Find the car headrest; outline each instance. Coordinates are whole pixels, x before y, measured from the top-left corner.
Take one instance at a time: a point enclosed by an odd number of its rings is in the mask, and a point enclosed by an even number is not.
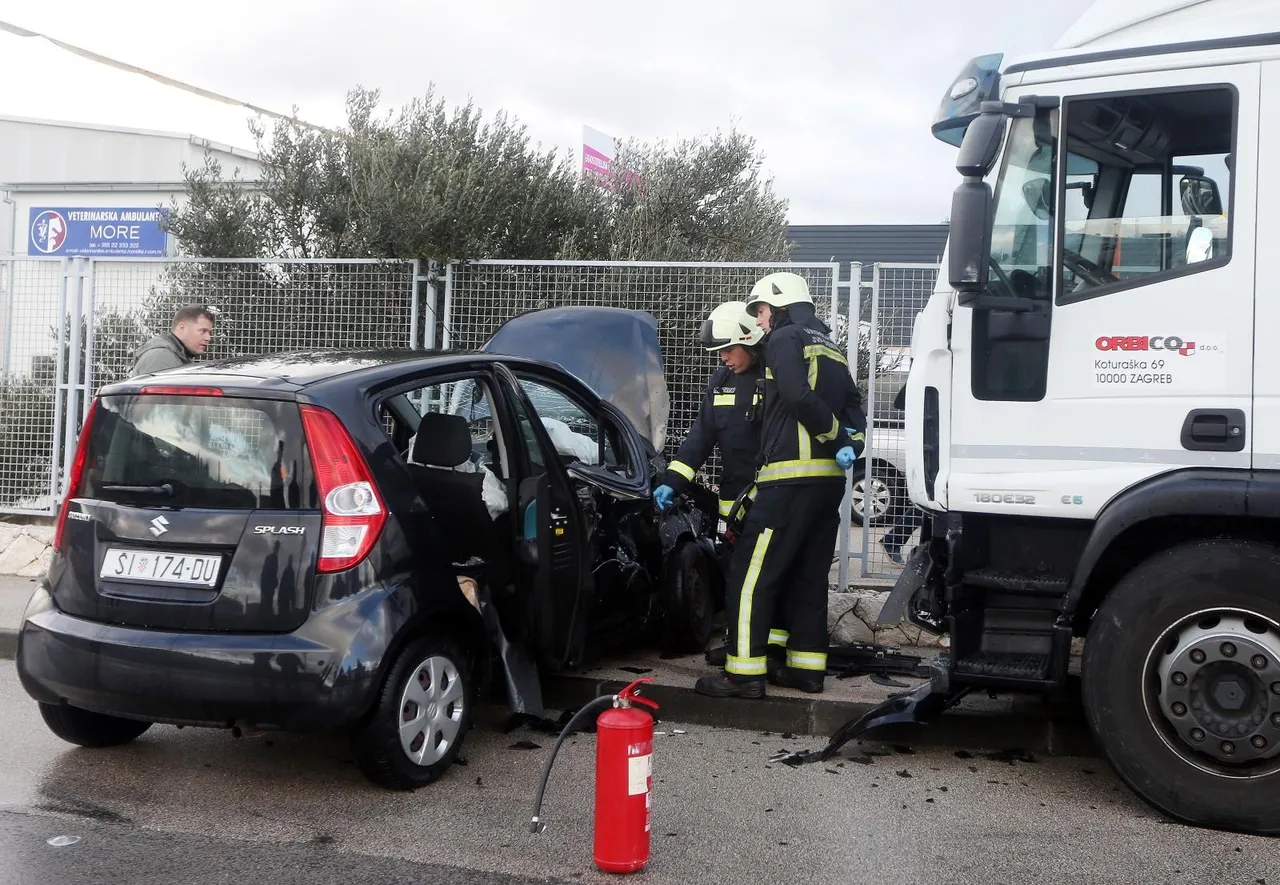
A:
[[[471,435],[466,419],[461,416],[439,413],[427,413],[422,418],[417,430],[412,453],[412,461],[423,465],[439,467],[455,467],[469,460],[472,453]]]

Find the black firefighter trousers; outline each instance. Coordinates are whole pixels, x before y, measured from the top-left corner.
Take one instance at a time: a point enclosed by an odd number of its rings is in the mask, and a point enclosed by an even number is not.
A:
[[[789,630],[786,658],[787,667],[820,679],[826,670],[828,641],[827,622],[828,577],[837,539],[845,482],[827,480],[801,484],[767,484],[760,486],[732,558],[727,589],[726,608],[729,620],[729,641],[725,672],[738,680],[766,677],[770,619],[779,603]]]

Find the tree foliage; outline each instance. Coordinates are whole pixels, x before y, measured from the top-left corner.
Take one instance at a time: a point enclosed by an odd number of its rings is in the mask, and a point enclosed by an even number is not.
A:
[[[753,139],[738,131],[654,144],[627,143],[620,149],[610,187],[581,178],[572,156],[534,144],[525,126],[503,111],[487,117],[471,103],[450,109],[433,91],[393,112],[379,112],[379,92],[357,88],[347,95],[347,124],[339,131],[320,130],[293,118],[253,132],[265,170],[255,187],[234,176],[228,180],[215,158],[187,172],[187,202],[174,207],[168,226],[189,254],[205,257],[452,259],[458,258],[676,260],[778,260],[786,257],[786,202],[774,193]]]

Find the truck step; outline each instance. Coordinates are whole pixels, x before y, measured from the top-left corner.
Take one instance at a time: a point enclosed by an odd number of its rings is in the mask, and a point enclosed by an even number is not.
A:
[[[1004,679],[1008,680],[1041,682],[1049,678],[1050,655],[1035,654],[980,652],[955,661],[954,672],[960,675]]]
[[[1060,597],[1067,593],[1070,581],[1068,577],[1060,574],[1040,572],[987,569],[979,569],[963,573],[962,582],[968,585],[1028,595]]]

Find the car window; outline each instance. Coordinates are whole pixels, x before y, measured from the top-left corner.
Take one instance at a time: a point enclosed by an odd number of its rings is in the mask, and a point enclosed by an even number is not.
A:
[[[488,468],[500,477],[507,475],[504,455],[493,417],[492,400],[487,384],[479,378],[454,378],[417,387],[380,402],[378,410],[378,419],[407,460],[414,464],[414,446],[419,422],[424,414],[435,413],[459,416],[467,422],[471,438],[471,455],[469,461],[459,466],[463,469]]]
[[[295,509],[315,504],[309,499],[302,444],[302,430],[297,408],[293,403],[209,397],[147,395],[102,397],[89,437],[84,484],[84,497],[111,501],[215,509]]]
[[[605,434],[602,447],[600,424],[584,406],[562,391],[546,384],[526,377],[517,379],[545,428],[557,452],[566,463],[576,461],[589,465],[601,465],[603,448],[604,464],[614,464],[612,443]]]

